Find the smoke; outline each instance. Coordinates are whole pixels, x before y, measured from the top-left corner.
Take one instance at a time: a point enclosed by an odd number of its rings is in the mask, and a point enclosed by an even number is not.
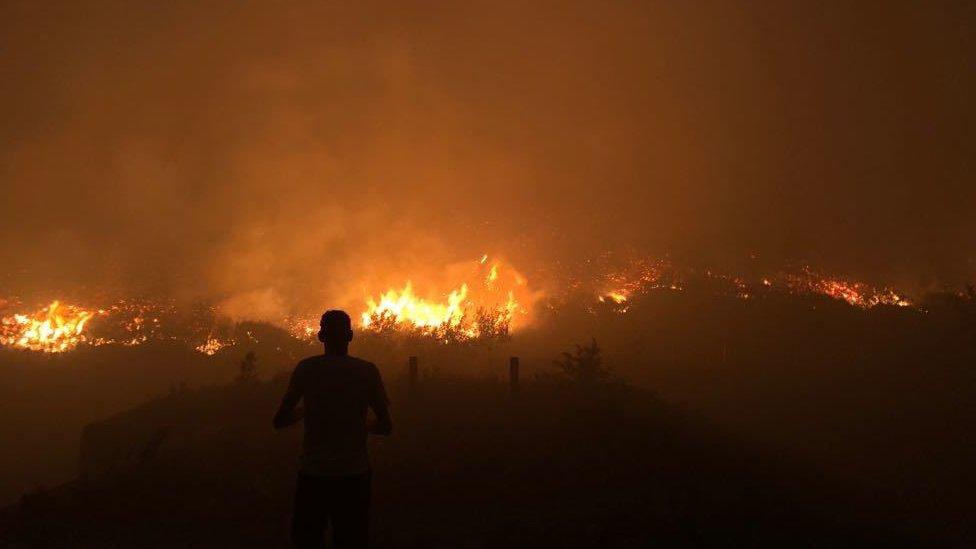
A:
[[[971,280],[974,189],[968,184],[973,128],[972,11],[952,4],[924,10],[891,2],[885,12],[843,4],[814,6],[772,2],[741,6],[688,3],[563,3],[531,6],[290,3],[286,4],[186,3],[148,5],[5,3],[2,22],[0,168],[5,193],[0,212],[9,227],[0,252],[8,292],[80,292],[106,288],[220,301],[236,315],[262,317],[329,303],[361,303],[364,292],[489,252],[504,254],[521,270],[623,248],[734,268],[752,255],[774,264],[801,259],[853,275],[916,287]]]

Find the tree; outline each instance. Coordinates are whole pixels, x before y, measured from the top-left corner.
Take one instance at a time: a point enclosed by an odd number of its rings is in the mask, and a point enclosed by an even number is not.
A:
[[[240,363],[239,372],[237,379],[238,382],[247,382],[252,381],[256,378],[257,360],[254,351],[249,351]]]
[[[561,369],[564,374],[573,382],[585,386],[591,386],[606,381],[610,376],[610,370],[603,366],[601,351],[596,341],[592,339],[589,345],[576,344],[573,352],[562,352],[560,357],[554,360],[554,365]]]

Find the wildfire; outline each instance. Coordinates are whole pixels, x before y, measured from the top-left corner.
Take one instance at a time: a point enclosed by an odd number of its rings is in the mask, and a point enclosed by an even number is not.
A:
[[[463,303],[467,297],[468,287],[464,284],[459,288],[450,292],[445,303],[432,302],[418,297],[413,293],[412,284],[409,280],[401,291],[392,289],[381,295],[378,303],[372,299],[367,300],[367,311],[362,313],[362,325],[368,329],[376,316],[382,317],[390,316],[398,323],[406,322],[418,328],[435,328],[445,325],[453,327],[457,326],[462,322],[464,315]]]
[[[678,269],[665,261],[652,261],[643,259],[630,262],[623,267],[609,271],[601,277],[604,282],[596,287],[596,300],[615,306],[618,312],[625,312],[635,296],[662,289],[681,291],[688,285],[709,288],[716,293],[746,299],[773,292],[783,292],[793,295],[820,295],[843,301],[854,307],[866,309],[881,305],[905,307],[913,305],[908,298],[890,288],[878,287],[817,272],[808,266],[796,270],[783,272],[752,281],[737,276],[707,270],[700,272],[690,269]]]
[[[0,346],[42,352],[65,352],[82,345],[95,347],[107,345],[136,346],[154,342],[172,342],[184,344],[203,354],[213,356],[226,347],[236,345],[244,336],[234,333],[234,324],[214,306],[199,303],[188,308],[177,307],[173,301],[145,299],[121,299],[116,302],[89,309],[55,302],[35,313],[18,313],[0,318]],[[536,296],[527,290],[527,280],[514,270],[484,256],[474,266],[466,264],[469,276],[441,299],[418,293],[412,283],[385,292],[375,299],[367,298],[367,306],[361,317],[363,328],[376,332],[394,330],[425,335],[446,342],[506,336],[517,323],[525,321],[527,308]],[[297,339],[310,341],[318,330],[317,322],[305,316],[286,316],[277,323]],[[15,301],[2,301],[4,308],[8,308]],[[96,317],[100,320],[92,330],[91,320]]]
[[[317,319],[311,319],[299,316],[289,316],[284,319],[284,326],[291,336],[297,339],[304,340],[310,340],[314,338],[318,332],[319,328]]]
[[[211,357],[223,348],[234,344],[234,341],[225,342],[213,337],[208,337],[208,339],[202,344],[195,347],[195,350]]]
[[[516,298],[517,292],[525,293],[526,279],[514,270],[505,268],[498,262],[488,263],[488,256],[484,255],[476,264],[477,282],[463,282],[440,299],[430,299],[422,297],[415,292],[413,283],[409,281],[400,289],[390,289],[376,298],[368,298],[365,311],[360,315],[363,328],[378,331],[394,329],[413,331],[444,339],[465,339],[507,335],[512,328],[513,322],[525,310],[521,302]]]
[[[673,290],[677,291],[682,289],[682,281],[676,269],[667,260],[654,260],[640,259],[629,262],[623,268],[612,269],[597,278],[602,279],[599,284],[596,296],[599,302],[618,306],[618,312],[626,312],[628,302],[636,295],[659,289]]]
[[[526,278],[509,266],[485,255],[475,260],[427,271],[427,277],[416,276],[373,297],[367,296],[358,320],[364,330],[379,334],[407,334],[428,337],[443,343],[505,337],[531,322],[530,314],[541,294],[530,290]],[[778,295],[801,296],[822,295],[865,310],[878,306],[912,307],[912,301],[893,289],[823,274],[807,266],[748,278],[710,270],[676,267],[667,260],[640,259],[623,262],[607,257],[604,261],[582,262],[577,268],[585,272],[537,277],[558,282],[546,303],[552,313],[580,298],[589,312],[611,311],[620,315],[636,309],[650,292],[695,292],[755,301]],[[0,300],[3,315],[0,319],[0,346],[46,353],[71,351],[81,345],[93,346],[110,345],[134,346],[154,342],[180,343],[207,355],[214,355],[224,348],[254,340],[250,333],[245,337],[218,307],[203,303],[181,308],[173,301],[145,299],[122,299],[98,308],[85,308],[56,301],[33,313],[8,312],[18,300]],[[318,329],[317,317],[287,316],[276,322],[298,340],[312,341]]]
[[[906,307],[911,305],[911,301],[889,288],[877,288],[861,282],[855,282],[837,278],[823,276],[806,267],[798,274],[785,276],[785,283],[792,291],[822,294],[835,299],[842,300],[853,306],[866,309],[881,305]]]
[[[87,324],[95,313],[68,305],[62,305],[59,301],[55,301],[33,315],[17,314],[3,318],[0,322],[0,344],[11,347],[33,351],[52,352],[62,352],[70,350],[87,341],[84,331]]]

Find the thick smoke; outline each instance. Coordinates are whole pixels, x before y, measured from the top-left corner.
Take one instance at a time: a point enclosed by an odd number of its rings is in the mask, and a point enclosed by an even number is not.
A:
[[[887,3],[884,9],[816,4],[589,3],[412,5],[396,2],[332,6],[321,2],[252,4],[7,3],[2,8],[0,171],[3,179],[4,291],[25,293],[144,292],[222,302],[239,316],[271,317],[308,303],[361,301],[364,292],[483,253],[501,253],[525,271],[556,260],[572,261],[606,250],[625,249],[735,269],[752,255],[771,265],[804,260],[835,271],[915,288],[964,283],[973,273],[974,189],[967,169],[973,157],[973,10],[955,3],[920,13],[909,4]]]

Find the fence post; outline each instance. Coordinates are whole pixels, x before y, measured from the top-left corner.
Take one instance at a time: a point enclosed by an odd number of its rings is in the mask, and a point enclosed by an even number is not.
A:
[[[418,360],[417,356],[409,356],[408,363],[409,383],[409,387],[411,390],[416,388],[418,379]]]
[[[512,392],[517,392],[519,389],[519,358],[514,356],[510,358],[509,370],[510,378],[510,388]]]

